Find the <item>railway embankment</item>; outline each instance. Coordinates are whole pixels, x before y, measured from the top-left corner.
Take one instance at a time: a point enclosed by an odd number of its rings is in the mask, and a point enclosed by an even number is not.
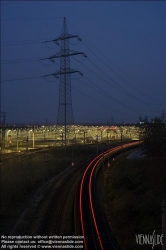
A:
[[[96,145],[81,145],[75,145],[64,148],[66,147],[59,147],[44,151],[40,154],[36,154],[24,156],[15,156],[4,160],[1,164],[1,224],[1,234],[8,235],[13,235],[36,234],[41,221],[40,217],[44,216],[45,213],[52,197],[51,195],[59,186],[71,169],[74,168],[79,161],[86,160],[91,156],[96,155],[97,147]],[[73,161],[74,166],[71,165]]]
[[[58,183],[63,177],[72,167],[71,165],[72,161],[76,162],[84,157],[80,148],[76,148],[67,147],[66,149],[57,147],[50,150],[45,151],[41,154],[34,154],[32,158],[31,155],[24,156],[12,157],[2,162],[1,167],[1,226],[1,234],[8,235],[13,234],[18,227],[21,230],[16,233],[26,233],[30,225],[31,219],[32,214],[29,214],[27,218],[26,217],[30,210],[34,210],[40,204],[44,197],[45,201],[48,197],[47,195],[50,191],[51,186],[55,183],[58,185]],[[94,153],[90,149],[89,154]]]
[[[122,250],[145,249],[152,249],[152,245],[148,244],[143,246],[138,244],[136,240],[136,235],[151,235],[154,233],[161,236],[162,234],[162,202],[166,197],[166,145],[163,145],[162,149],[159,154],[153,154],[151,148],[146,150],[146,156],[137,158],[127,157],[131,152],[125,152],[111,161],[110,168],[105,163],[104,192],[104,196],[102,192],[103,182],[102,174],[98,177],[98,191],[100,194],[101,201],[111,229],[119,245]],[[159,245],[155,245],[155,249],[161,249],[161,244]]]

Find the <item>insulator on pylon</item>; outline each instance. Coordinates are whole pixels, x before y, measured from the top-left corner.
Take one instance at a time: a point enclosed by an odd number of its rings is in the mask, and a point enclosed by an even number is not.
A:
[[[46,43],[52,41],[58,45],[58,41],[61,41],[61,47],[60,51],[48,58],[51,62],[55,62],[53,58],[60,58],[60,70],[52,74],[52,76],[56,77],[57,79],[57,75],[60,75],[59,96],[59,105],[58,110],[57,125],[62,127],[63,130],[62,133],[64,136],[65,146],[66,144],[66,140],[67,130],[68,126],[74,125],[74,120],[72,107],[71,86],[71,79],[70,74],[75,73],[79,73],[82,77],[83,75],[80,71],[71,69],[70,66],[70,56],[81,54],[85,57],[88,57],[84,54],[86,53],[70,50],[69,49],[69,39],[72,38],[76,38],[80,41],[83,41],[82,40],[79,36],[75,35],[68,34],[66,20],[65,16],[64,18],[61,36],[60,34],[57,38],[50,41],[46,41]],[[46,75],[46,76],[50,76],[51,75]],[[62,143],[63,145],[63,141],[62,139]]]

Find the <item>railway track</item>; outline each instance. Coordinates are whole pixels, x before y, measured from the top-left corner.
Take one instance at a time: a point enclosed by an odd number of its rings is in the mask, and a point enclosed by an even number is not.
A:
[[[103,250],[107,249],[112,250],[119,249],[109,227],[99,199],[96,190],[95,182],[96,174],[100,167],[102,162],[107,159],[109,153],[112,157],[122,151],[121,150],[121,146],[117,146],[99,155],[90,162],[86,168],[83,174],[80,185],[79,197],[80,231],[84,238],[84,250],[92,250],[90,249],[98,250]],[[124,149],[130,148],[139,144],[139,142],[135,142],[122,145]]]
[[[53,196],[53,198],[47,210],[44,218],[39,229],[39,234],[42,235],[73,235],[74,233],[74,205],[75,193],[79,185],[84,169],[87,164],[88,160],[80,163],[75,167],[73,169],[64,179],[60,186],[59,186],[58,190],[56,190]]]
[[[30,151],[26,152],[18,152],[14,153],[10,156],[8,158],[8,156],[6,157],[2,155],[1,156],[1,163],[2,163],[15,158],[24,158],[31,157],[31,158],[36,156],[37,155],[43,154],[43,152],[46,152],[52,150],[48,148],[44,148],[42,149],[36,149],[32,151],[28,152]]]
[[[99,249],[119,249],[116,244],[108,225],[107,220],[103,212],[97,193],[95,183],[95,176],[103,159],[107,157],[108,153],[112,156],[120,151],[121,151],[121,145],[103,153],[99,155],[90,162],[90,160],[83,161],[78,164],[63,177],[61,182],[59,186],[54,190],[50,189],[49,193],[52,193],[46,209],[44,213],[41,218],[40,225],[38,226],[37,235],[60,235],[58,236],[66,235],[84,235],[84,250]],[[77,221],[76,211],[78,214],[78,227],[80,228],[77,232],[76,227]],[[129,144],[123,145],[123,148],[133,146],[133,142]],[[79,196],[79,200],[76,199],[76,192]]]

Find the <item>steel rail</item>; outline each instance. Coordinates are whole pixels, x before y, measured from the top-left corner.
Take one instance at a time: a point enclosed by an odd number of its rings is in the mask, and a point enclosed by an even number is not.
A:
[[[87,242],[85,236],[85,230],[84,225],[83,212],[82,208],[83,202],[82,203],[83,197],[83,188],[86,176],[88,171],[91,167],[93,163],[94,162],[96,162],[94,161],[100,157],[98,156],[92,160],[85,170],[81,181],[80,188],[79,203],[80,217],[81,227],[82,233],[84,237],[84,246],[85,250],[88,250],[87,246]]]
[[[69,194],[72,187],[79,176],[81,177],[81,174],[83,170],[83,167],[86,166],[88,160],[80,162],[77,167],[70,171],[70,172],[67,176],[63,181],[59,188],[56,190],[53,198],[48,208],[42,223],[39,230],[40,235],[46,235],[47,233],[47,228],[50,220],[54,220],[54,223],[56,220],[56,225],[54,229],[54,233],[56,233],[58,232],[58,228],[60,224],[60,219],[62,215],[62,211],[65,205],[66,199]],[[55,212],[55,209],[58,210],[57,213],[56,218],[51,218],[51,214]],[[60,208],[54,207],[57,201],[60,200],[61,198],[61,201],[59,207]],[[73,174],[77,174],[76,175],[71,181],[71,175],[73,178]]]
[[[104,250],[104,245],[102,241],[101,234],[98,224],[99,224],[97,220],[96,215],[93,199],[92,188],[94,174],[96,169],[99,164],[103,159],[105,157],[109,154],[113,156],[117,153],[121,152],[122,147],[125,148],[129,148],[135,146],[139,144],[139,142],[131,142],[133,143],[129,143],[119,146],[115,147],[106,151],[105,152],[100,154],[91,161],[86,168],[82,177],[81,184],[80,182],[79,200],[79,204],[80,224],[82,234],[84,237],[84,249],[86,250],[90,250],[90,248],[88,248],[88,241],[87,243],[88,236],[85,227],[85,221],[83,207],[84,203],[83,201],[83,197],[88,195],[89,203],[89,210],[92,217],[92,222],[93,222],[91,226],[92,228],[91,230],[94,238],[93,227],[95,228],[95,238],[97,235],[98,247],[94,246],[96,248],[94,249],[99,249]],[[85,188],[87,180],[88,182],[88,192],[86,192]],[[114,246],[112,243],[112,247],[116,248]],[[90,226],[91,222],[90,224],[89,222],[89,228]]]
[[[34,155],[42,154],[42,153],[50,150],[53,148],[49,149],[38,149],[34,150],[31,152],[18,152],[20,153],[9,157],[7,157],[3,159],[2,159],[1,163],[6,162],[4,161],[10,160],[14,158],[20,157],[24,158],[23,157],[31,156],[34,157]]]

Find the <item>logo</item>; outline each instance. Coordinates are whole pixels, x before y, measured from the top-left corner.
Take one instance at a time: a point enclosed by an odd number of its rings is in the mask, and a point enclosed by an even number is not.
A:
[[[148,234],[147,235],[145,234],[146,235],[140,234],[136,235],[136,240],[137,244],[142,245],[148,245],[146,244],[152,245],[152,249],[153,249],[155,245],[163,245],[163,241],[164,235],[162,234],[163,235],[159,235],[155,234],[155,229],[152,235]]]

